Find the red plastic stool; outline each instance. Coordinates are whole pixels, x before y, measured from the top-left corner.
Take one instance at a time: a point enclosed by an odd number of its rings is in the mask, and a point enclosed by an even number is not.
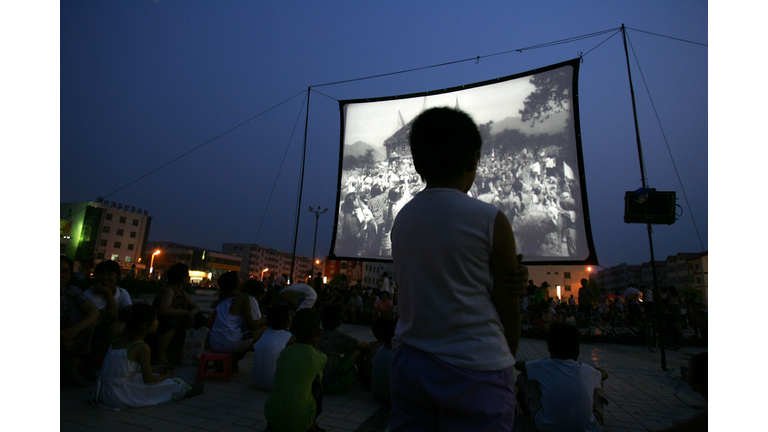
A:
[[[195,381],[201,381],[202,376],[222,376],[224,382],[228,382],[230,380],[232,372],[231,368],[232,362],[231,353],[217,353],[209,351],[206,351],[201,354],[196,374]],[[207,364],[214,361],[220,361],[224,364],[220,370],[215,364],[209,365]],[[214,369],[214,371],[209,372],[210,369]]]

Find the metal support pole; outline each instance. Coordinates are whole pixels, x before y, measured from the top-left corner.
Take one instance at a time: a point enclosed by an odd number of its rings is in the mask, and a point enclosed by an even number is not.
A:
[[[308,87],[307,94],[307,108],[305,124],[304,141],[301,164],[301,171],[299,187],[299,193],[296,216],[296,220],[291,265],[290,280],[295,281],[294,273],[296,250],[300,217],[300,210],[303,188],[304,172],[306,155],[308,127],[309,109],[309,102],[311,91],[311,87]]]
[[[630,87],[636,138],[641,172],[641,180],[643,188],[648,188],[640,137],[635,97],[634,92],[631,75],[631,69],[629,60],[625,27],[623,23],[621,29],[622,33]],[[656,325],[659,332],[661,352],[661,366],[662,370],[667,371],[665,349],[663,344],[664,338],[663,314],[657,312]],[[652,228],[650,223],[647,223],[653,279],[652,295],[655,297],[658,290],[658,286],[653,247],[652,234]]]

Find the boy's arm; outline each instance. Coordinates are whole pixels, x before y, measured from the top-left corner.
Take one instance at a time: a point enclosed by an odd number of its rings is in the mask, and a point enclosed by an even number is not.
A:
[[[522,375],[527,376],[527,373],[525,365],[527,361],[525,360],[520,360],[515,362],[514,368],[522,373]]]
[[[514,273],[518,266],[516,254],[515,241],[511,226],[506,216],[500,210],[496,216],[492,244],[491,263],[494,279],[494,284],[492,296],[492,302],[498,313],[505,332],[505,336],[512,356],[516,356],[521,330],[521,319],[518,293],[505,288],[505,276]]]
[[[608,374],[605,370],[596,367],[595,369],[600,372],[601,376],[601,381],[604,381],[608,379]]]

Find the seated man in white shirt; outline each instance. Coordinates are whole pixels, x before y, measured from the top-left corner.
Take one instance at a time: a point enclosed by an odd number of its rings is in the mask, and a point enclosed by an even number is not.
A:
[[[279,294],[279,302],[288,306],[292,314],[301,309],[312,308],[317,299],[317,294],[311,286],[303,283],[295,283],[284,288]]]
[[[579,354],[579,332],[573,325],[562,323],[552,323],[547,336],[547,344],[550,357],[531,361],[516,361],[515,368],[522,372],[516,382],[518,389],[517,398],[524,410],[533,414],[538,431],[580,430],[598,432],[603,430],[603,404],[608,403],[604,396],[602,383],[608,376],[607,372],[577,361]]]

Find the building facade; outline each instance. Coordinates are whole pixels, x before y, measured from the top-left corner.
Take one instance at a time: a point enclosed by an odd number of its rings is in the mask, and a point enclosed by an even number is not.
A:
[[[162,278],[169,268],[178,263],[186,264],[190,270],[190,280],[193,285],[205,286],[216,281],[220,275],[230,271],[241,272],[241,259],[216,251],[208,250],[198,247],[167,241],[148,241],[149,246],[144,259],[148,269],[151,262],[153,268],[152,278]]]
[[[330,260],[327,257],[322,266],[322,276],[329,281],[334,278],[337,274],[344,274],[353,285],[361,283],[365,289],[378,287],[378,283],[384,272],[395,281],[394,266],[392,262],[368,262],[362,261]]]
[[[142,259],[144,255],[152,219],[146,210],[125,204],[99,199],[95,202],[60,203],[61,254],[81,263],[92,262],[94,265],[105,260],[112,260],[120,264],[125,275],[134,265],[138,271],[146,267]]]
[[[529,280],[533,280],[535,285],[541,286],[543,282],[547,282],[549,298],[560,298],[564,300],[568,300],[572,294],[578,300],[578,291],[581,286],[581,279],[589,279],[591,268],[585,265],[528,265]]]
[[[698,253],[680,253],[676,255],[667,257],[664,261],[655,261],[655,268],[658,285],[662,287],[673,286],[680,291],[686,289],[694,289],[700,292],[704,303],[708,302],[708,251]],[[629,285],[649,287],[653,287],[653,272],[650,262],[639,265],[630,265],[623,263],[597,272],[596,279],[601,288],[612,294],[617,292],[622,293]]]
[[[272,273],[276,276],[284,274],[289,275],[289,279],[293,284],[294,278],[299,281],[304,281],[309,272],[313,270],[313,264],[311,259],[306,257],[296,256],[294,266],[294,276],[290,275],[293,258],[292,254],[253,244],[245,243],[223,243],[222,248],[222,253],[231,257],[238,257],[240,260],[241,275],[244,279],[253,278],[261,280],[263,270],[263,277],[266,278]]]

